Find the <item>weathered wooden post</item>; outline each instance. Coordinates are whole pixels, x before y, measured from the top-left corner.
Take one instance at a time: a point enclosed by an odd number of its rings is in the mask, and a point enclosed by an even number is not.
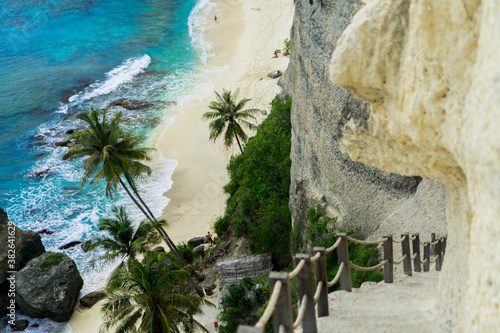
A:
[[[320,252],[320,257],[314,264],[315,270],[315,274],[316,284],[317,286],[321,280],[322,284],[322,288],[320,292],[319,298],[317,302],[317,307],[318,317],[323,317],[329,315],[328,292],[327,282],[328,283],[327,277],[326,256],[324,247],[314,247],[313,250],[314,254]]]
[[[442,245],[442,264],[444,263],[444,259],[446,250],[447,241],[447,237],[443,237],[442,240],[443,240]]]
[[[413,255],[417,254],[416,255],[413,265],[416,272],[421,272],[421,265],[420,250],[420,246],[419,233],[413,233],[412,236],[414,237],[412,245],[413,251]]]
[[[409,233],[403,233],[402,232],[401,237],[405,237],[402,243],[402,255],[407,257],[403,260],[404,274],[411,276],[412,276],[411,254],[410,249],[410,244]]]
[[[293,333],[293,318],[291,298],[290,291],[290,285],[288,275],[288,273],[282,272],[270,272],[269,278],[270,290],[272,291],[277,281],[281,281],[282,285],[281,289],[276,305],[276,307],[273,313],[273,332],[279,332],[280,325],[284,325],[284,333]]]
[[[385,283],[392,283],[393,281],[393,239],[392,235],[386,235],[382,237],[386,239],[384,243],[384,260],[388,259],[388,261],[384,266],[384,279]]]
[[[436,255],[436,249],[435,245],[429,245],[432,247],[431,250],[431,255]],[[435,242],[436,238],[436,234],[435,233],[431,233],[431,243]]]
[[[341,286],[342,290],[352,292],[351,281],[351,277],[349,263],[349,259],[348,244],[346,236],[348,236],[344,233],[337,233],[336,236],[342,239],[338,247],[337,246],[338,261],[339,265],[344,261],[344,268],[341,274],[340,278]]]
[[[424,261],[427,260],[424,264],[423,267],[424,272],[428,272],[430,268],[430,246],[431,246],[429,242],[425,242],[424,245]]]
[[[305,262],[302,268],[297,275],[298,283],[299,300],[303,301],[302,300],[304,295],[307,295],[307,300],[306,307],[304,315],[302,322],[303,331],[306,332],[317,333],[316,318],[314,299],[314,290],[313,283],[312,268],[309,254],[295,254],[295,264],[298,265],[301,260],[304,260]]]
[[[441,244],[441,239],[439,239],[435,247],[436,255],[438,256],[436,260],[436,271],[441,271],[442,265],[442,261]]]

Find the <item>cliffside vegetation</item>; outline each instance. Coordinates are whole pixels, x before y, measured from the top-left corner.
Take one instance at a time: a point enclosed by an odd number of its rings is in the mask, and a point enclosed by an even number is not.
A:
[[[290,112],[292,101],[289,97],[276,97],[271,104],[272,109],[267,119],[259,125],[255,136],[249,139],[244,149],[245,155],[233,156],[227,168],[231,179],[224,189],[229,196],[224,216],[218,219],[215,224],[215,230],[219,236],[231,230],[238,237],[244,237],[250,241],[250,250],[255,253],[273,253],[273,263],[276,269],[285,268],[291,261],[289,236],[291,228],[291,219],[288,203],[290,180],[290,156],[291,134]]]

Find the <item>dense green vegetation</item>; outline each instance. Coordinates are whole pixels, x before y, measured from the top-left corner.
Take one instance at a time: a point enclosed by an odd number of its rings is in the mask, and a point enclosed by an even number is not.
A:
[[[264,310],[269,298],[269,286],[267,281],[264,276],[253,279],[246,277],[238,284],[232,284],[221,302],[223,308],[220,314],[221,325],[219,327],[219,333],[232,333],[236,332],[238,325],[247,325],[252,326],[258,321]],[[272,321],[269,321],[266,327],[266,332],[272,332]]]
[[[255,253],[272,253],[276,270],[285,267],[291,262],[289,233],[291,228],[291,218],[288,206],[290,178],[290,167],[291,125],[290,121],[291,99],[287,97],[281,99],[277,96],[271,104],[272,109],[267,119],[259,125],[255,136],[249,139],[245,147],[245,155],[233,156],[227,168],[230,176],[230,182],[224,187],[224,191],[229,194],[225,215],[217,220],[215,224],[216,234],[221,235],[230,230],[238,237],[246,237],[250,242],[250,249]]]

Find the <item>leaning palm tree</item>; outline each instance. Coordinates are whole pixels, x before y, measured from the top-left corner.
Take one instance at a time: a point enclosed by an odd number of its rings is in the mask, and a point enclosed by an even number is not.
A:
[[[127,213],[124,207],[112,207],[113,218],[101,218],[97,226],[98,230],[106,233],[107,235],[99,236],[92,240],[86,249],[90,250],[103,249],[105,253],[92,261],[91,264],[107,262],[121,257],[123,263],[125,259],[129,258],[136,259],[138,254],[142,254],[146,252],[148,247],[159,243],[162,239],[155,230],[167,224],[165,220],[155,221],[145,220],[140,223],[137,228],[134,228],[132,220]]]
[[[236,102],[238,91],[233,94],[229,91],[223,90],[222,97],[219,93],[215,92],[217,100],[210,103],[209,108],[214,111],[209,111],[203,114],[203,119],[212,120],[209,125],[210,131],[210,139],[217,140],[222,134],[225,147],[230,147],[236,139],[241,152],[244,155],[241,142],[246,142],[248,138],[241,126],[244,125],[249,129],[255,129],[256,125],[248,121],[248,119],[255,119],[254,115],[261,111],[258,109],[244,109],[244,107],[250,99],[243,99],[238,102]]]
[[[183,332],[193,332],[195,328],[207,331],[202,325],[193,318],[193,314],[200,314],[202,305],[214,305],[199,296],[185,294],[186,284],[191,278],[189,274],[182,270],[172,270],[161,266],[161,254],[147,251],[143,263],[137,261],[131,258],[128,261],[128,269],[119,269],[113,273],[107,285],[108,299],[101,309],[104,314],[104,323],[101,327],[101,333],[114,328],[114,332],[133,332],[156,333]]]
[[[90,128],[75,132],[72,136],[76,144],[70,148],[62,159],[70,159],[80,157],[87,157],[84,162],[84,173],[80,182],[82,187],[88,180],[95,185],[103,178],[106,182],[106,195],[112,197],[113,193],[117,190],[118,184],[122,186],[132,200],[146,217],[152,221],[156,221],[148,206],[144,203],[135,186],[134,179],[150,173],[151,169],[141,162],[150,159],[150,154],[154,149],[141,146],[145,140],[144,136],[136,135],[131,131],[125,133],[120,125],[122,118],[121,112],[115,113],[111,120],[107,118],[108,107],[102,113],[102,121],[100,117],[100,113],[92,107],[90,113],[80,113],[77,118],[87,123]],[[160,227],[158,231],[165,239],[166,244],[178,259],[181,264],[185,263],[178,249],[164,230]],[[132,190],[131,192],[121,177],[122,173]],[[139,200],[134,197],[133,191]]]

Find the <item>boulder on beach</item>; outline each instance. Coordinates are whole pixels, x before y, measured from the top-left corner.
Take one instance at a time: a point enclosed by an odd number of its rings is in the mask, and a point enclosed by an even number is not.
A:
[[[105,291],[101,290],[93,292],[92,292],[86,295],[80,299],[80,305],[83,307],[90,308],[96,304],[98,302],[103,299],[107,297],[107,295]]]
[[[67,321],[71,316],[79,295],[81,289],[83,285],[83,281],[74,261],[68,256],[62,253],[57,253],[47,252],[32,260],[22,269],[17,273],[16,280],[16,302],[21,310],[27,315],[31,317],[46,317],[58,322]]]
[[[10,277],[9,271],[18,271],[26,265],[30,260],[39,256],[46,251],[42,243],[40,235],[32,231],[18,229],[13,223],[9,221],[7,213],[0,207],[0,317],[7,315],[7,308],[9,301],[8,293],[9,287],[9,281],[6,279]],[[15,262],[13,267],[9,265],[13,264],[9,261],[9,254],[12,258],[12,252],[8,253],[12,246],[11,244],[15,244]]]
[[[282,74],[282,72],[278,70],[272,72],[266,75],[269,76],[267,77],[273,78],[273,79],[281,76]]]
[[[206,244],[201,244],[199,245],[193,249],[193,254],[194,252],[195,256],[204,256],[206,247]]]
[[[189,239],[187,243],[190,247],[194,249],[196,247],[204,243],[204,237],[196,237]]]

